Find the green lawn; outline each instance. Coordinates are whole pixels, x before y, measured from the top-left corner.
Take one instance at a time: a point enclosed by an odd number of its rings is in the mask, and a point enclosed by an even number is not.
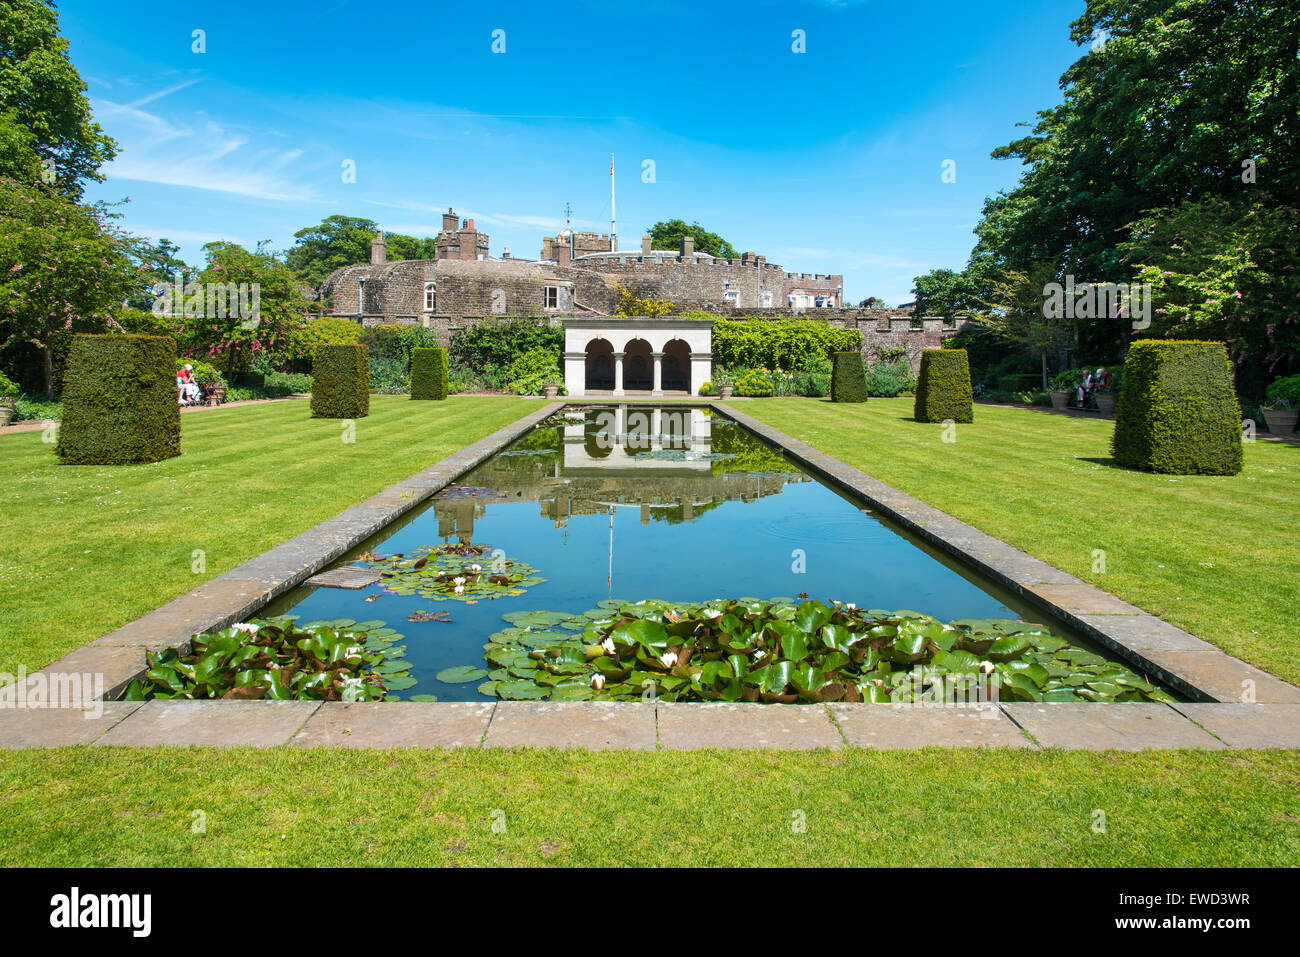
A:
[[[39,431],[0,436],[0,670],[12,674],[21,663],[30,671],[42,666],[453,453],[539,407],[539,402],[510,397],[454,397],[442,402],[414,402],[404,397],[375,395],[371,400],[371,416],[356,421],[355,442],[345,444],[340,420],[311,419],[307,400],[290,400],[182,415],[183,455],[163,462],[129,467],[61,466]],[[195,549],[204,552],[205,571],[194,572]]]
[[[0,865],[354,865],[911,866],[916,865],[1293,866],[1300,861],[1300,751],[1111,753],[926,750],[905,752],[759,752],[345,751],[82,748],[0,755]],[[193,834],[194,811],[204,812],[206,830]],[[1094,832],[1095,811],[1104,811],[1105,834]]]
[[[914,422],[911,397],[844,405],[813,399],[772,399],[738,403],[735,407],[1078,577],[1092,583],[1292,683],[1300,683],[1300,630],[1295,623],[1300,601],[1300,445],[1260,442],[1246,444],[1244,472],[1234,477],[1154,475],[1116,468],[1109,457],[1110,422],[977,404],[974,423],[957,426],[955,443],[942,442],[942,426]],[[1094,550],[1105,551],[1105,571],[1093,571]]]
[[[73,748],[0,754],[0,865],[278,864],[981,865],[1284,865],[1300,864],[1300,752],[1149,752],[1140,754],[945,750],[808,752],[347,751]],[[166,463],[121,469],[60,467],[38,432],[0,438],[0,607],[0,671],[39,666],[537,408],[537,403],[513,398],[454,398],[439,404],[375,396],[371,418],[358,422],[355,445],[342,444],[339,422],[313,421],[301,400],[185,415],[185,456]],[[769,400],[737,405],[979,526],[1295,681],[1300,671],[1287,657],[1300,640],[1283,630],[1296,603],[1295,491],[1300,449],[1258,445],[1247,450],[1247,472],[1237,480],[1139,476],[1106,466],[1106,424],[986,407],[945,446],[936,427],[911,423],[908,399],[845,408],[809,400]],[[1093,548],[1107,549],[1107,574],[1090,573]],[[206,573],[190,572],[194,548],[207,552]],[[191,832],[195,810],[207,815],[204,833]],[[1097,810],[1105,812],[1106,833],[1093,831]]]

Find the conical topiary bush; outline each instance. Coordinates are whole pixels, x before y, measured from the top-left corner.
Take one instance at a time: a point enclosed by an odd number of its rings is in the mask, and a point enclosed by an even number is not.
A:
[[[861,353],[855,352],[841,352],[833,354],[833,362],[831,386],[831,399],[836,402],[866,402],[868,395],[864,366]]]

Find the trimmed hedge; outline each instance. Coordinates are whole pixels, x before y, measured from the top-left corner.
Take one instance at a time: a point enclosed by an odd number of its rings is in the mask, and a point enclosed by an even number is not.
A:
[[[63,465],[117,465],[156,462],[181,454],[180,415],[175,373],[176,345],[171,337],[121,334],[74,336],[66,364],[62,395],[63,409],[56,450]]]
[[[915,393],[914,418],[921,422],[949,422],[969,423],[973,421],[973,396],[967,352],[963,349],[927,349],[922,352],[921,364]]]
[[[313,417],[326,418],[353,419],[367,416],[369,411],[369,359],[367,346],[358,344],[321,344],[314,349],[311,409]]]
[[[852,352],[838,352],[833,355],[833,365],[830,391],[832,400],[836,402],[866,402],[868,395],[863,359],[859,351]]]
[[[828,357],[837,352],[861,349],[861,334],[859,330],[833,327],[823,320],[807,319],[720,319],[713,324],[711,343],[715,363],[724,368],[763,368],[790,372],[805,368],[810,359]]]
[[[1242,470],[1241,413],[1234,391],[1231,367],[1224,342],[1146,339],[1132,343],[1125,362],[1123,383],[1119,396],[1111,448],[1116,462],[1129,468],[1168,474],[1236,475]]]
[[[412,350],[411,359],[411,398],[441,400],[447,397],[449,389],[449,367],[447,350],[439,347],[427,348],[417,347]]]

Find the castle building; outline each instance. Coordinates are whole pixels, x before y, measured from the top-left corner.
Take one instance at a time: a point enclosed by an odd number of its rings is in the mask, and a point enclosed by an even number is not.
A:
[[[643,236],[639,251],[617,250],[608,233],[576,232],[544,237],[539,260],[491,256],[488,235],[449,208],[435,242],[436,259],[389,262],[382,233],[372,242],[370,263],[343,267],[327,276],[319,292],[334,315],[353,318],[366,325],[382,323],[418,324],[437,329],[443,337],[483,316],[610,316],[619,304],[621,286],[640,297],[671,300],[680,310],[733,311],[796,311],[842,308],[841,275],[791,273],[750,251],[735,259],[718,258],[695,250],[693,239],[686,236],[678,250],[652,250],[650,236]]]

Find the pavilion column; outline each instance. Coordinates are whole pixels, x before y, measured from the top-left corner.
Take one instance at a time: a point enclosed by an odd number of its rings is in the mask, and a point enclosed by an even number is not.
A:
[[[623,374],[623,366],[624,352],[614,352],[614,384],[613,395],[618,396],[624,395]]]
[[[653,381],[652,396],[663,396],[662,385],[662,365],[663,353],[657,352],[652,354],[653,362]]]

